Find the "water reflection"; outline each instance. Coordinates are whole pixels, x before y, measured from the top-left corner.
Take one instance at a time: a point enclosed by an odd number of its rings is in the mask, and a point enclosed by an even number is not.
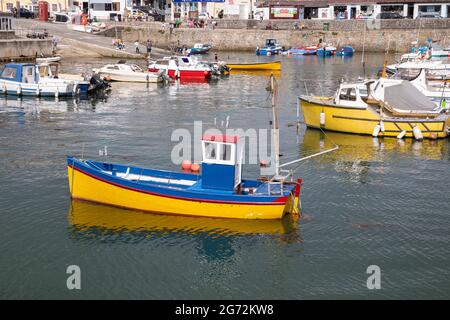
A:
[[[377,162],[384,161],[388,155],[394,152],[400,155],[413,155],[421,158],[425,160],[441,160],[448,154],[446,139],[434,140],[426,140],[419,142],[412,139],[399,140],[395,138],[375,138],[359,135],[355,135],[333,132],[323,132],[319,130],[307,128],[303,137],[303,144],[301,145],[301,155],[307,155],[316,152],[334,147],[335,142],[340,148],[336,151],[320,158],[319,161],[346,161],[354,163],[357,162]]]
[[[43,112],[54,113],[60,113],[80,111],[95,111],[96,104],[108,102],[109,91],[105,90],[100,90],[92,95],[83,95],[75,97],[62,97],[58,98],[50,97],[38,97],[16,96],[0,96],[0,112],[16,112],[26,114],[38,114]]]
[[[78,231],[85,232],[91,229],[99,228],[119,234],[123,232],[149,232],[168,233],[203,234],[227,236],[267,234],[282,235],[297,231],[297,219],[289,217],[281,220],[253,220],[209,218],[169,215],[146,213],[123,209],[81,201],[72,200],[68,215],[69,222],[73,227],[73,231]]]

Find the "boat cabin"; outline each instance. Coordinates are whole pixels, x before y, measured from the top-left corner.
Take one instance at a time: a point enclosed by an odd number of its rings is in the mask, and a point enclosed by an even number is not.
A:
[[[209,189],[213,189],[227,191],[233,191],[237,189],[241,183],[242,177],[243,140],[237,136],[221,135],[204,135],[202,138],[202,188]]]
[[[361,82],[362,83],[345,83],[341,84],[335,95],[334,99],[336,105],[339,105],[351,107],[364,107],[368,104],[363,100],[368,97],[368,89],[365,83]]]
[[[4,66],[0,73],[0,79],[5,80],[24,83],[36,83],[38,80],[38,76],[36,72],[36,68],[34,64],[25,64],[9,63]]]
[[[275,39],[266,39],[265,43],[265,47],[274,47],[278,46],[277,40]]]

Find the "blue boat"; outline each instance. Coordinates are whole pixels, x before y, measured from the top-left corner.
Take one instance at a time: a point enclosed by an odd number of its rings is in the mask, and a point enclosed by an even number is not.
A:
[[[277,42],[276,39],[266,39],[265,46],[261,48],[257,47],[256,50],[256,55],[262,55],[264,56],[282,53],[283,49]]]
[[[308,46],[293,48],[290,49],[291,54],[296,55],[316,55],[316,54],[318,47],[317,45],[311,45],[313,46]]]
[[[316,54],[316,55],[321,56],[331,56],[335,54],[337,49],[336,48],[331,46],[326,46],[328,47],[325,47],[317,49]]]
[[[353,47],[349,45],[347,46],[345,46],[340,50],[336,52],[336,56],[341,56],[348,57],[353,56],[353,55],[355,51]]]
[[[195,43],[193,48],[191,48],[189,52],[191,55],[194,54],[203,54],[208,53],[208,51],[213,47],[209,44],[207,44]]]

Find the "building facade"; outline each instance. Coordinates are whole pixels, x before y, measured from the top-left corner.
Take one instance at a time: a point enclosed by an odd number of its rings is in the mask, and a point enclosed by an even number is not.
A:
[[[38,14],[38,0],[0,0],[0,11],[5,12],[10,12],[14,8],[25,8]],[[45,0],[48,4],[49,10],[51,12],[59,12],[68,10],[68,6],[69,0]]]
[[[324,19],[328,20],[337,19],[364,19],[377,17],[378,14],[385,12],[396,12],[404,17],[411,18],[416,18],[420,13],[429,12],[437,13],[444,18],[450,17],[450,1],[434,0],[375,0],[303,0],[288,0],[284,1],[262,0],[256,6],[261,7],[270,8],[270,19]]]

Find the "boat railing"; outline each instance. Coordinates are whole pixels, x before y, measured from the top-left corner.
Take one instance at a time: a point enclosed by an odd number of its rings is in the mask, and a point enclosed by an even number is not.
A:
[[[272,180],[267,182],[268,188],[268,193],[269,197],[271,195],[278,194],[282,195],[283,193],[283,181],[272,181]],[[271,190],[271,185],[279,185],[279,191],[278,193],[277,187],[274,191],[274,193],[273,194]]]

